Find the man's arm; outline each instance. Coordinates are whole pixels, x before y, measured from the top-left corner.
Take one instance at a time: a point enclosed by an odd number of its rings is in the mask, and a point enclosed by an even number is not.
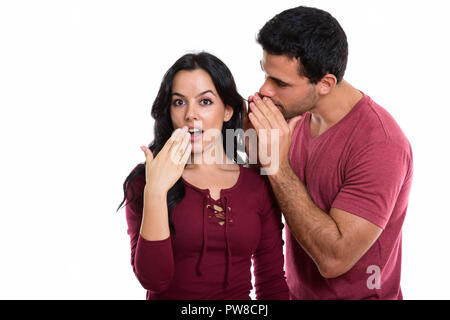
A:
[[[279,160],[276,173],[267,175],[271,184],[281,209],[284,215],[289,228],[298,242],[314,261],[322,275],[326,278],[333,278],[343,274],[353,267],[356,262],[364,255],[382,232],[381,228],[365,219],[342,210],[332,207],[329,213],[323,211],[313,202],[305,187],[291,167],[289,161],[289,152],[292,134],[299,117],[292,118],[288,124],[281,113],[271,100],[266,98],[262,99],[257,94],[249,98],[251,113],[249,113],[249,119],[256,130],[259,138],[264,134],[278,128],[278,146],[267,146],[267,150],[278,150]],[[271,167],[270,158],[266,158],[262,163],[266,163]],[[265,157],[260,152],[259,157]],[[259,139],[259,144],[263,140]]]
[[[345,211],[333,207],[328,214],[317,207],[310,197],[305,187],[290,166],[280,167],[276,174],[268,176],[274,192],[290,230],[298,242],[316,264],[321,275],[326,278],[333,278],[343,274],[352,268],[359,259],[363,256],[376,240],[383,230],[369,221]]]

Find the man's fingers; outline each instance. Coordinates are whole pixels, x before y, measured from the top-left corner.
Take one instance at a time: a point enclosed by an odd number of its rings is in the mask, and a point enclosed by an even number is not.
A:
[[[256,104],[256,102],[255,101],[250,103],[250,110],[254,117],[256,117],[261,127],[266,129],[270,129],[272,127],[271,126],[268,120],[264,114],[261,109],[261,106]]]
[[[284,118],[279,109],[278,109],[270,98],[266,97],[261,98],[259,95],[255,94],[253,100],[256,107],[265,118],[270,128],[280,128],[285,122]]]
[[[254,128],[257,132],[261,129],[263,128],[263,127],[260,122],[258,118],[257,118],[253,112],[250,112],[249,115],[249,119],[251,124],[252,124]]]
[[[279,109],[269,97],[264,97],[263,100],[264,103],[267,108],[264,110],[267,112],[266,117],[271,120],[272,127],[281,128],[285,125],[286,125],[286,121],[283,115]]]

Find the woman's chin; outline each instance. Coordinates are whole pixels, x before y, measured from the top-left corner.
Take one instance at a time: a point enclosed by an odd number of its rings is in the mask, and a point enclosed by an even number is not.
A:
[[[203,152],[203,147],[200,142],[200,144],[194,144],[196,143],[192,144],[191,153],[191,155],[195,155],[198,156],[202,154]]]
[[[198,164],[205,163],[210,164],[215,163],[219,164],[224,160],[219,157],[216,157],[216,154],[220,155],[224,154],[222,145],[216,147],[214,143],[209,143],[205,145],[201,143],[192,143],[191,156],[189,162],[192,164]]]

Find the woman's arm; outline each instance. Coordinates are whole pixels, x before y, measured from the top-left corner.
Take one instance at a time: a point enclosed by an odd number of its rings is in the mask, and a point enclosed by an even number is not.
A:
[[[185,128],[175,130],[171,137],[162,148],[155,158],[150,150],[146,147],[141,147],[146,157],[146,163],[144,187],[141,191],[142,198],[138,206],[127,206],[127,218],[131,240],[133,269],[138,279],[144,288],[156,292],[167,290],[173,277],[174,265],[168,220],[167,193],[170,189],[181,176],[190,153],[189,134]]]
[[[190,135],[185,127],[175,131],[154,159],[152,152],[147,147],[143,146],[141,148],[145,155],[146,159],[146,184],[144,189],[143,202],[144,201],[142,223],[140,233],[147,240],[162,240],[168,238],[170,233],[168,222],[167,193],[181,176],[191,152]]]
[[[167,192],[159,192],[146,185],[144,189],[143,198],[143,211],[140,234],[144,239],[151,241],[163,240],[168,238],[170,234],[168,219],[167,196]]]
[[[149,200],[151,203],[151,198],[145,196],[145,187],[141,186],[146,183],[144,181],[139,188],[135,188],[135,193],[143,195],[136,200],[130,203],[125,208],[128,227],[128,233],[130,237],[131,245],[131,263],[134,272],[141,285],[147,290],[155,292],[165,291],[168,287],[173,277],[174,264],[173,257],[171,239],[169,235],[163,239],[150,240],[141,235],[141,230],[144,229],[142,225],[144,218],[143,202],[147,202],[147,207],[156,208],[154,205],[149,206]],[[151,219],[147,219],[146,224],[152,223]],[[167,205],[165,204],[165,209],[167,212]],[[165,224],[169,224],[166,219]],[[153,213],[147,212],[151,215]]]

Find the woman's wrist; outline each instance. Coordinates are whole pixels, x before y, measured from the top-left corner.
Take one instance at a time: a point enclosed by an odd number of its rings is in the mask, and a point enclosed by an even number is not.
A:
[[[147,198],[160,199],[164,199],[168,196],[167,195],[168,190],[165,189],[160,187],[161,186],[155,186],[149,185],[147,184],[144,189],[144,197]]]

